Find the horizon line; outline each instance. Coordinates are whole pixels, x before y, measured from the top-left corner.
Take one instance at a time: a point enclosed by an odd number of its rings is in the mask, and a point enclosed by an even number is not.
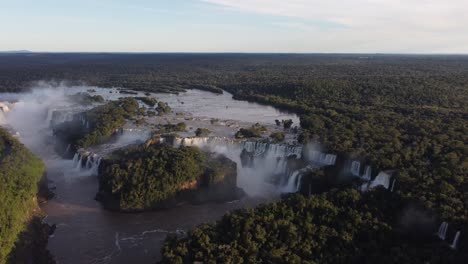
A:
[[[257,54],[264,55],[460,55],[464,56],[468,55],[468,53],[446,53],[442,52],[437,53],[427,52],[362,52],[237,52],[235,51],[215,52],[206,51],[208,52],[186,51],[42,51],[20,50],[7,50],[3,51],[0,51],[0,54],[229,54],[233,55],[240,54],[253,55]]]

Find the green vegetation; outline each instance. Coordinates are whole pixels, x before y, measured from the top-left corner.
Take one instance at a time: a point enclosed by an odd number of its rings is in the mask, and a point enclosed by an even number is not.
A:
[[[467,105],[468,97],[468,56],[343,55],[206,55],[201,54],[167,55],[74,55],[38,54],[33,58],[27,55],[5,55],[0,60],[0,90],[15,91],[27,87],[30,81],[54,79],[84,80],[93,85],[132,88],[141,90],[178,92],[192,85],[212,85],[232,93],[235,98],[271,105],[300,114],[302,129],[297,141],[304,143],[318,141],[330,152],[356,157],[371,163],[378,170],[396,169],[397,187],[389,201],[376,199],[370,208],[367,199],[352,206],[358,212],[369,212],[383,223],[392,223],[385,208],[388,203],[401,200],[420,204],[439,218],[458,228],[466,227],[468,222],[468,147]],[[332,255],[330,250],[339,249],[343,240],[338,238],[337,245],[331,244],[324,250],[321,236],[302,241],[305,247],[314,248],[313,255],[305,255],[294,249],[290,250],[303,259],[311,259],[319,263],[336,262],[368,262],[374,258],[375,262],[382,262],[388,259],[377,256],[390,256],[389,262],[395,258],[411,255],[441,256],[439,260],[423,259],[412,261],[403,259],[400,263],[446,263],[450,252],[437,252],[446,248],[429,246],[422,248],[408,242],[403,243],[392,231],[378,247],[370,249],[368,240],[350,237],[356,250],[354,256],[365,255],[363,259],[336,260],[341,254]],[[232,246],[221,252],[222,246],[214,248],[214,242],[222,233],[229,239],[229,232],[212,232],[213,228],[200,228],[196,230],[197,243],[180,244],[185,252],[178,252],[175,257],[165,256],[166,260],[176,261],[199,258],[189,255],[195,252],[202,258],[216,251],[222,257],[240,247],[238,241],[248,242],[260,234],[240,236]],[[246,251],[239,250],[241,258],[259,250],[272,249],[269,254],[258,255],[266,262],[275,262],[277,256],[282,256],[295,263],[295,257],[282,252],[282,244],[287,250],[294,239],[277,232],[266,240],[261,240]],[[291,216],[303,214],[316,206],[297,207],[286,201],[279,203],[284,209],[266,219],[273,225],[283,226],[282,216],[298,221],[303,218]],[[325,219],[316,228],[327,230],[346,230],[341,225],[347,215],[337,217],[341,222]],[[325,206],[336,203],[338,193],[332,192],[324,200],[319,197],[299,198],[321,203]],[[240,222],[264,215],[261,208],[250,215],[237,214],[230,217]],[[342,210],[332,206],[326,210],[318,211],[318,215]],[[176,249],[179,245],[168,243],[165,253],[172,254],[169,245]],[[375,233],[368,236],[377,236],[383,229],[376,225]],[[124,69],[112,67],[117,61]],[[247,128],[238,135],[251,134]],[[65,58],[71,62],[64,66],[61,62]],[[235,230],[236,223],[225,230]],[[369,223],[368,229],[373,230],[375,224]],[[246,229],[251,227],[250,222],[245,222]],[[360,248],[369,250],[363,255]],[[260,225],[253,225],[261,233]],[[403,246],[408,253],[400,251]],[[343,247],[344,254],[350,251]],[[278,230],[269,226],[268,230]],[[307,237],[301,234],[298,239]]]
[[[282,132],[273,132],[270,136],[274,141],[278,143],[284,141],[285,137],[285,134]]]
[[[103,97],[100,95],[91,95],[87,93],[82,92],[72,95],[68,96],[68,98],[72,101],[82,105],[90,105],[94,103],[102,103],[105,101]]]
[[[17,140],[8,134],[4,129],[0,128],[0,228],[0,263],[6,263],[7,258],[17,242],[19,234],[26,229],[27,223],[32,216],[33,210],[37,209],[36,195],[38,192],[38,185],[45,172],[45,167],[41,160],[36,157]]]
[[[224,91],[220,88],[213,85],[207,85],[197,84],[193,84],[189,86],[186,88],[191,89],[195,89],[202,90],[210,92],[219,94],[223,94]]]
[[[176,132],[184,132],[186,129],[186,124],[183,122],[176,124],[172,124],[158,125],[157,131],[156,129],[153,133],[154,134],[166,134]]]
[[[139,118],[135,120],[135,125],[138,126],[143,126],[148,124],[145,118]]]
[[[208,129],[204,128],[197,128],[196,132],[195,130],[195,135],[198,137],[206,137],[210,135],[211,133],[212,132]]]
[[[115,133],[115,131],[123,127],[127,119],[133,118],[136,114],[139,108],[137,101],[132,98],[121,98],[117,101],[111,102],[105,105],[97,107],[87,112],[85,118],[90,124],[90,131],[87,132],[82,139],[78,140],[77,143],[79,146],[84,148],[98,144],[106,140]]]
[[[100,191],[98,196],[107,208],[125,211],[139,211],[163,207],[172,200],[180,198],[180,194],[201,188],[212,188],[217,185],[221,185],[231,192],[236,189],[236,164],[224,157],[211,157],[195,147],[186,147],[174,148],[168,145],[156,143],[160,140],[151,139],[151,143],[117,151],[108,159],[104,160],[100,169]]]
[[[262,137],[262,135],[268,130],[264,127],[257,123],[251,127],[246,129],[245,128],[241,128],[235,135],[236,138],[247,138]]]
[[[308,144],[310,142],[311,136],[310,131],[306,130],[308,129],[303,129],[299,135],[298,138],[298,142],[302,144]]]
[[[163,115],[171,112],[171,108],[170,107],[167,103],[163,102],[158,102],[157,105],[156,109],[158,113],[158,115],[162,116]]]
[[[334,89],[344,91],[345,87],[323,86],[329,88],[319,88],[315,86],[307,86],[301,95],[291,99],[268,95],[252,95],[247,97],[278,105],[301,113],[301,126],[305,129],[299,138],[299,142],[307,142],[311,139],[322,143],[330,152],[347,154],[352,157],[359,157],[368,161],[381,170],[396,169],[399,183],[399,192],[403,197],[417,199],[429,209],[437,210],[443,219],[460,223],[468,221],[467,171],[468,167],[468,148],[464,142],[468,142],[466,120],[467,109],[461,109],[462,104],[459,98],[453,98],[453,108],[443,107],[439,98],[446,97],[442,93],[437,97],[421,96],[420,101],[401,98],[401,102],[383,102],[370,99],[367,103],[361,102],[363,96],[357,88],[351,97],[352,89],[347,89],[346,96],[341,97],[339,91],[335,94]],[[400,96],[406,88],[401,87],[393,91],[393,96]],[[459,88],[455,85],[452,92],[446,92],[451,95],[456,94]],[[389,92],[383,88],[374,92]],[[436,91],[427,88],[431,93]],[[458,94],[461,99],[465,96]],[[322,104],[326,99],[328,103]]]
[[[155,98],[151,97],[146,96],[148,97],[135,97],[136,100],[139,100],[146,104],[146,105],[150,107],[154,107],[158,102],[159,101]]]
[[[55,135],[63,141],[71,144],[77,149],[81,147],[86,148],[103,142],[108,139],[117,131],[125,125],[127,119],[135,118],[139,110],[138,102],[132,98],[120,98],[118,101],[114,101],[97,107],[85,112],[84,117],[87,122],[89,122],[89,128],[83,126],[79,120],[75,120],[58,125],[55,129]]]
[[[433,230],[425,230],[426,219],[418,219],[399,224],[401,213],[419,213],[421,217],[426,217],[417,208],[405,209],[403,203],[383,189],[363,195],[356,191],[350,189],[346,190],[335,190],[308,198],[301,195],[294,195],[282,201],[252,209],[245,209],[226,214],[221,220],[214,224],[204,224],[190,231],[187,237],[179,238],[169,235],[162,250],[162,263],[340,263],[462,263],[468,257],[468,253],[462,250],[454,251],[433,236]]]
[[[291,127],[293,123],[294,122],[290,119],[286,120],[282,120],[282,122],[284,129],[288,129],[291,128]]]

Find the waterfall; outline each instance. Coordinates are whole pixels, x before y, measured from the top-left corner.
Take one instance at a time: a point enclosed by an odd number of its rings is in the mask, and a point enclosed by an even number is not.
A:
[[[95,154],[93,156],[88,158],[88,160],[91,160],[92,158],[92,162],[90,164],[89,170],[93,175],[97,175],[98,173],[99,166],[101,162],[102,158]]]
[[[298,184],[297,182],[299,174],[299,171],[295,171],[288,179],[288,181],[286,184],[281,190],[286,193],[291,193],[296,192],[298,188]]]
[[[363,192],[367,192],[369,188],[369,183],[367,182],[365,183],[363,183],[359,188],[360,191]]]
[[[74,119],[75,114],[69,110],[68,109],[56,110],[58,109],[53,109],[52,112],[50,119],[49,121],[48,119],[48,125],[52,127],[54,127],[59,124],[69,121],[73,121]]]
[[[241,151],[244,150],[250,153],[255,157],[265,156],[266,157],[288,157],[294,155],[298,158],[301,158],[302,146],[293,146],[285,144],[274,144],[266,142],[233,140],[228,138],[216,137],[193,137],[191,138],[176,138],[174,141],[174,146],[196,146],[202,148],[208,148],[213,151],[220,149],[224,150],[229,149]],[[331,156],[327,158],[333,162],[333,157]]]
[[[80,157],[77,163],[76,164],[75,169],[77,170],[81,170],[81,169],[83,162],[83,156],[81,155],[78,156]]]
[[[79,159],[77,163],[76,164],[75,169],[77,170],[81,170],[82,166],[82,155],[79,155]]]
[[[326,165],[330,166],[331,165],[335,165],[337,156],[333,154],[329,154],[318,152],[320,151],[312,150],[306,148],[304,152],[305,152],[305,156],[308,161],[321,165]]]
[[[65,149],[65,154],[68,154],[70,150],[71,146],[72,145],[68,144],[66,150]]]
[[[92,175],[97,175],[99,166],[101,162],[102,158],[100,157],[96,154],[91,153],[80,150],[74,156],[73,161],[75,170],[85,173],[89,173]],[[85,165],[83,165],[84,159],[86,160]]]
[[[360,172],[360,162],[358,161],[353,161],[351,164],[351,172],[354,176],[358,176],[359,178]]]
[[[77,164],[77,163],[79,159],[79,154],[77,153],[76,152],[73,158],[73,164]]]
[[[460,231],[457,231],[454,238],[452,243],[450,247],[453,249],[456,249],[458,245],[458,241],[461,233]]]
[[[173,140],[172,144],[176,147],[183,146],[196,146],[207,151],[222,154],[237,163],[238,185],[251,195],[255,195],[267,193],[277,195],[278,191],[291,193],[299,190],[304,170],[314,169],[321,166],[330,165],[334,165],[337,159],[337,155],[318,152],[299,145],[279,144],[266,142],[247,140],[241,140],[224,137],[199,137],[171,138],[169,137],[165,139]],[[304,157],[308,164],[293,161]],[[309,165],[304,169],[298,170],[297,165]]]
[[[51,125],[52,120],[53,116],[53,112],[57,109],[52,108],[48,108],[47,113],[46,120],[45,120],[47,125],[49,125],[47,126]]]
[[[371,179],[371,173],[372,171],[371,166],[366,166],[365,171],[362,177],[362,179],[366,181],[370,181]]]
[[[327,154],[326,157],[326,165],[335,165],[337,156],[333,154]]]
[[[88,155],[86,163],[84,168],[87,169],[91,168],[92,164],[90,155],[89,157]]]
[[[380,172],[374,180],[370,182],[369,188],[373,188],[378,186],[382,186],[387,189],[389,189],[390,185],[390,175],[384,172]]]
[[[300,189],[303,175],[304,174],[300,174],[298,179],[295,192],[298,192]]]
[[[445,222],[442,222],[440,226],[437,234],[438,236],[441,240],[445,240],[446,239],[446,235],[448,227],[448,223],[444,221]]]
[[[394,190],[395,185],[396,181],[396,179],[394,179],[391,186],[391,190],[389,191],[393,192]]]

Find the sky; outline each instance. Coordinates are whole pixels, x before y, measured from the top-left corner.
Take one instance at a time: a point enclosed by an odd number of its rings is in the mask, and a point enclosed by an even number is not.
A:
[[[0,50],[23,50],[57,52],[255,52],[278,53],[468,53],[468,0],[163,0],[0,0]]]

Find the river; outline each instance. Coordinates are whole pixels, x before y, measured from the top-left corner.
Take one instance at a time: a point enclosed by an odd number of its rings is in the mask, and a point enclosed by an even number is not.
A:
[[[3,124],[20,133],[20,140],[35,153],[41,157],[46,164],[50,186],[55,188],[56,196],[42,207],[46,214],[45,222],[58,225],[55,233],[50,237],[48,247],[59,263],[153,263],[160,258],[160,249],[167,234],[172,233],[182,235],[188,230],[201,223],[216,221],[227,211],[239,208],[256,206],[260,203],[270,201],[274,198],[253,196],[249,195],[241,200],[227,203],[214,203],[199,205],[183,205],[172,209],[134,214],[115,213],[103,209],[94,198],[98,188],[97,177],[85,174],[75,169],[72,161],[63,159],[54,152],[52,131],[46,121],[51,108],[77,108],[64,100],[65,95],[94,89],[96,94],[101,94],[107,100],[114,100],[121,96],[116,89],[106,89],[94,87],[72,87],[48,88],[40,87],[27,94],[0,94],[0,101],[18,101],[5,116],[0,116]],[[194,89],[178,95],[168,94],[152,94],[162,101],[168,102],[174,112],[170,120],[165,117],[165,121],[185,120],[194,126],[200,124],[193,120],[212,124],[207,120],[215,118],[223,122],[212,130],[224,136],[231,136],[240,127],[258,122],[274,129],[274,119],[292,119],[297,126],[300,122],[296,115],[282,112],[272,107],[249,102],[233,100],[230,94],[219,95]],[[227,126],[227,122],[233,122],[237,125]],[[179,111],[184,115],[175,115]]]

